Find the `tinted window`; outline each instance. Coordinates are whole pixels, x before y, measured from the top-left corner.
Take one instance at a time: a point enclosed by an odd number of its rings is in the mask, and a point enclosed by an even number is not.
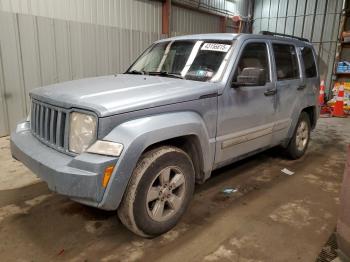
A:
[[[245,46],[239,61],[237,69],[235,73],[235,76],[234,81],[236,81],[237,76],[241,73],[243,69],[249,67],[253,67],[261,69],[264,69],[266,73],[266,81],[270,81],[269,70],[268,55],[267,51],[267,47],[265,43],[250,43]]]
[[[316,77],[317,75],[316,66],[312,49],[309,47],[303,47],[301,50],[303,60],[304,64],[305,72],[305,76],[308,78]]]
[[[299,78],[299,69],[296,51],[294,46],[290,45],[280,44],[273,44],[273,48],[276,66],[277,75],[277,79],[280,80],[285,80]]]

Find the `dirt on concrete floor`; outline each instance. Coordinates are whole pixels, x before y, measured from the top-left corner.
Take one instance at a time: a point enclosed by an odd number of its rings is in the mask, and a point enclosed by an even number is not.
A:
[[[41,182],[27,169],[10,157],[8,138],[0,138],[0,252],[2,261],[187,261],[315,261],[319,251],[335,228],[339,201],[338,197],[344,166],[346,144],[350,144],[350,119],[320,119],[312,138],[307,154],[302,159],[295,161],[288,160],[279,149],[273,149],[214,172],[212,178],[203,185],[198,185],[193,201],[183,219],[173,230],[162,236],[151,240],[137,237],[123,227],[117,218],[116,212],[106,212],[75,203],[65,197],[49,192],[45,183]],[[238,188],[237,192],[226,194],[220,192],[226,188]],[[290,177],[281,172],[284,167],[296,173]]]

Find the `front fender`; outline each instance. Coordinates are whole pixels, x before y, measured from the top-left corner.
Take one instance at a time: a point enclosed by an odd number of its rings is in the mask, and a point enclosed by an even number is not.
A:
[[[189,135],[195,135],[198,139],[200,143],[202,152],[197,152],[203,156],[203,170],[206,175],[210,174],[214,159],[215,151],[215,139],[210,139],[204,122],[200,115],[194,112],[176,112],[149,116],[131,120],[123,123],[113,129],[103,140],[118,142],[124,145],[123,152],[119,158],[116,166],[99,207],[104,209],[111,210],[117,209],[119,205],[130,178],[138,160],[146,148],[156,143],[173,138]]]

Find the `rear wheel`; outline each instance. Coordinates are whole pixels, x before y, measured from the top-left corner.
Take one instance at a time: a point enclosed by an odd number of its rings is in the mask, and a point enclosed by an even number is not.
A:
[[[191,159],[185,152],[178,148],[169,146],[164,146],[147,152],[140,158],[134,171],[123,199],[118,211],[118,215],[123,224],[136,234],[146,237],[153,237],[159,235],[168,231],[175,226],[187,208],[193,194],[194,188],[194,168]]]
[[[293,159],[297,159],[303,156],[305,153],[307,149],[310,140],[310,136],[311,126],[309,117],[307,113],[306,112],[302,112],[300,116],[295,130],[292,138],[287,148],[287,152],[289,156]]]

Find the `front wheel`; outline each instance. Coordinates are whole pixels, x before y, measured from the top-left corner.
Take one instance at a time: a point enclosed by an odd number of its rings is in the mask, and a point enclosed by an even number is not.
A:
[[[159,235],[168,231],[176,225],[188,206],[194,191],[194,185],[195,179],[194,168],[191,159],[185,152],[178,148],[170,146],[164,146],[149,151],[142,155],[134,171],[118,211],[118,215],[123,224],[129,229],[140,236],[147,237],[153,237]]]
[[[308,114],[304,112],[302,112],[300,116],[295,130],[292,138],[287,148],[287,152],[289,156],[293,159],[297,159],[301,157],[305,154],[307,148],[310,140],[310,133],[311,129],[310,120]]]

